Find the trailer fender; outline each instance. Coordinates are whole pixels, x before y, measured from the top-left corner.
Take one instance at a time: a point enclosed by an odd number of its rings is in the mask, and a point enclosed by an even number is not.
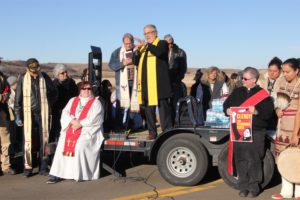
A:
[[[157,154],[162,144],[169,138],[175,135],[180,134],[186,133],[189,134],[194,134],[194,132],[188,129],[178,129],[174,128],[176,129],[171,129],[164,132],[160,134],[159,135],[153,143],[151,144],[150,149],[150,150],[146,156],[148,156],[150,161],[156,161]]]

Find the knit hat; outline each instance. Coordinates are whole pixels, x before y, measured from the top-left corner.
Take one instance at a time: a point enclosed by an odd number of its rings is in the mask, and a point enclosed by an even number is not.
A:
[[[202,69],[198,69],[195,74],[194,79],[195,81],[200,80],[203,75],[202,71],[200,70]]]
[[[55,65],[55,66],[53,70],[53,73],[55,77],[59,77],[57,76],[62,72],[67,72],[67,69],[65,65],[63,64],[59,64]]]
[[[40,68],[38,60],[34,58],[31,58],[26,61],[26,65],[31,72],[39,72],[40,70]]]
[[[9,76],[7,79],[7,83],[8,82],[10,86],[17,82],[17,77],[13,76]]]

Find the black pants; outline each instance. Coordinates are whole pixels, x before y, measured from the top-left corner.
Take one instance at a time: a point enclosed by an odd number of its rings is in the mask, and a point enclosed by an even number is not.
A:
[[[172,120],[173,124],[175,122],[175,118],[176,114],[177,103],[180,98],[184,97],[183,87],[182,86],[180,82],[178,83],[172,83],[172,90],[173,94],[171,106],[172,106]]]
[[[9,123],[10,141],[11,141],[10,150],[11,154],[15,154],[19,152],[22,152],[22,145],[23,141],[22,128],[17,126],[15,122],[16,121],[10,121]]]
[[[61,127],[60,119],[61,119],[62,110],[58,111],[56,111],[52,113],[52,125],[50,131],[49,138],[49,142],[53,142],[58,141],[60,135]]]
[[[116,132],[120,132],[124,131],[123,120],[124,113],[124,109],[122,107],[121,109],[120,101],[118,100],[116,100],[116,106],[114,111],[115,111],[113,120],[114,122],[114,131]]]
[[[169,99],[160,99],[158,102],[158,107],[160,119],[160,124],[163,132],[164,131],[171,128],[172,128],[172,112],[170,104]],[[145,106],[145,113],[146,121],[149,133],[156,136],[157,135],[156,120],[156,106]]]
[[[265,131],[254,131],[253,136],[253,143],[243,142],[235,142],[233,148],[234,157],[236,169],[238,174],[238,185],[241,190],[246,190],[257,193],[260,191],[260,185],[262,181],[263,177],[263,168],[262,163],[265,153],[264,141],[265,139]]]
[[[46,160],[43,155],[43,143],[42,124],[41,115],[36,113],[32,113],[32,131],[31,135],[32,145],[32,164],[33,166],[31,167],[34,167],[34,159],[38,159],[38,164],[40,172],[48,169],[48,165]],[[35,154],[36,156],[38,152],[38,156],[39,157],[35,158]]]

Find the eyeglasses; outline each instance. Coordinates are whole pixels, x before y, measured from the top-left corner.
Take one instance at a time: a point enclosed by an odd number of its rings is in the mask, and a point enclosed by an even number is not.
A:
[[[93,88],[89,87],[87,88],[81,88],[81,90],[91,90]]]
[[[243,77],[242,80],[247,81],[252,79],[254,78],[247,78]]]
[[[149,32],[145,32],[144,34],[145,36],[151,34],[155,32],[156,31],[151,31]]]
[[[65,71],[63,72],[59,73],[61,74],[67,74],[67,72]]]

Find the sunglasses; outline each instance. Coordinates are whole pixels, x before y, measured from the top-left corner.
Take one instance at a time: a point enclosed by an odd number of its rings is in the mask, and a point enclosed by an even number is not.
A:
[[[87,88],[81,88],[81,90],[91,90],[93,88],[89,87]]]
[[[61,74],[67,74],[67,72],[65,71],[63,72],[59,73]]]

